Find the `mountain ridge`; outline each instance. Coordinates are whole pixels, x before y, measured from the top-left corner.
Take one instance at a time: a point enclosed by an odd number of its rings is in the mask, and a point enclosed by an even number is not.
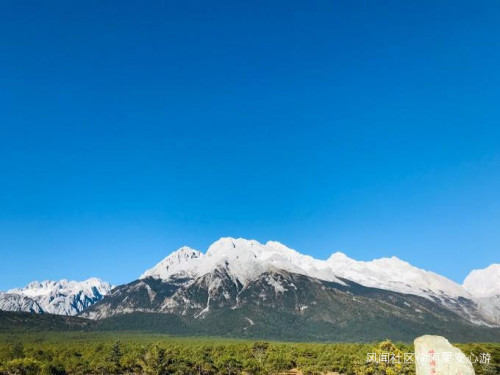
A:
[[[238,238],[225,237],[213,243],[209,248],[206,253],[184,246],[170,254],[152,268],[143,273],[140,277],[156,277],[167,280],[169,276],[181,271],[195,272],[197,264],[186,261],[182,265],[190,264],[195,267],[176,267],[174,272],[167,272],[161,268],[164,262],[172,262],[172,258],[178,256],[178,252],[189,251],[197,255],[189,258],[194,259],[200,264],[200,259],[214,257],[214,253],[221,253],[220,248],[227,252],[220,257],[230,259],[230,252],[231,248],[245,247],[245,251],[251,251],[257,247],[268,250],[267,255],[258,254],[261,261],[266,261],[274,255],[287,256],[283,253],[295,255],[296,259],[288,259],[297,268],[295,272],[326,280],[338,281],[337,275],[360,283],[364,285],[389,289],[395,291],[416,294],[420,292],[413,286],[405,286],[402,276],[407,276],[407,271],[419,272],[415,280],[422,283],[422,289],[438,292],[443,285],[438,285],[433,288],[428,284],[428,276],[445,283],[448,288],[447,293],[457,297],[475,297],[474,288],[468,288],[434,272],[418,268],[395,256],[378,258],[370,261],[357,261],[340,252],[335,252],[326,260],[315,259],[311,256],[302,254],[276,241],[272,241],[262,244],[257,241]],[[395,264],[405,270],[399,275],[394,273]],[[487,268],[494,268],[500,276],[500,264],[492,264]],[[300,270],[298,263],[306,259],[306,265]],[[271,263],[279,267],[283,265],[279,259]],[[369,273],[372,277],[361,278],[361,272]],[[332,275],[323,275],[320,271],[331,271]],[[500,281],[498,286],[493,285],[498,291],[495,295],[500,294]],[[273,250],[282,250],[281,254],[273,253]],[[473,270],[471,273],[479,273],[485,270]],[[379,278],[375,280],[373,274],[381,272],[384,274],[374,275]],[[402,279],[395,282],[395,277]],[[429,293],[421,293],[425,297]],[[352,272],[354,266],[357,272]],[[478,298],[485,295],[477,295]]]
[[[386,316],[401,317],[409,325],[416,324],[411,314],[422,316],[424,310],[440,324],[448,320],[460,325],[465,322],[486,326],[500,326],[500,296],[496,296],[496,284],[488,287],[493,292],[483,296],[487,280],[495,280],[496,266],[483,270],[475,270],[467,288],[438,274],[418,268],[396,257],[381,258],[370,261],[357,261],[340,252],[336,252],[324,261],[303,254],[276,241],[269,241],[263,244],[254,240],[226,237],[214,242],[205,253],[185,246],[171,253],[154,266],[146,271],[136,280],[112,289],[110,285],[94,278],[78,284],[64,280],[57,282],[34,282],[23,288],[0,293],[0,309],[38,313],[57,313],[103,319],[122,314],[138,313],[158,313],[190,316],[194,319],[203,319],[219,310],[237,310],[253,304],[270,307],[284,306],[287,314],[310,317],[322,322],[331,320],[332,311],[343,305],[345,311],[335,311],[347,321],[350,317],[344,314],[347,310],[356,315],[370,317],[375,310]],[[60,296],[59,309],[47,309],[47,296],[54,297]],[[361,287],[372,296],[380,293],[379,298],[391,307],[387,309],[371,297],[360,296]],[[474,286],[480,284],[483,295],[474,297]],[[72,293],[60,293],[71,284],[74,288]],[[96,290],[87,287],[92,283],[105,286]],[[327,292],[312,293],[320,284]],[[308,297],[307,292],[321,297],[318,301]],[[300,287],[289,281],[297,278],[301,280]],[[362,312],[358,308],[362,303],[368,311]],[[352,304],[360,305],[352,310]]]
[[[83,281],[71,281],[64,279],[57,281],[50,280],[30,282],[26,287],[10,289],[6,292],[0,292],[0,310],[11,311],[26,311],[36,313],[46,313],[71,316],[76,315],[88,307],[100,300],[111,291],[112,287],[109,283],[103,281],[97,278],[90,278]]]

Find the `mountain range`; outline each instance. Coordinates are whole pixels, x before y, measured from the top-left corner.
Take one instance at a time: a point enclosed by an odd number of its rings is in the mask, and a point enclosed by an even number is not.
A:
[[[36,281],[29,283],[26,287],[22,288],[11,289],[6,292],[0,292],[0,310],[9,311],[20,311],[36,313],[45,313],[61,315],[76,315],[103,298],[107,294],[111,291],[112,286],[108,283],[96,278],[91,278],[81,282],[64,280],[56,281],[46,281],[40,282]]]
[[[357,261],[337,252],[326,260],[319,260],[272,241],[262,244],[254,240],[222,238],[211,245],[205,253],[185,246],[169,255],[155,266],[130,283],[114,287],[95,278],[80,283],[68,281],[33,283],[22,289],[14,289],[0,294],[0,310],[71,315],[99,321],[102,327],[110,329],[136,329],[157,330],[175,333],[324,340],[372,339],[390,337],[405,339],[423,332],[443,332],[449,337],[494,340],[500,334],[500,288],[500,264],[495,264],[483,270],[472,271],[461,285],[435,273],[420,269],[395,257],[377,259],[369,262]]]

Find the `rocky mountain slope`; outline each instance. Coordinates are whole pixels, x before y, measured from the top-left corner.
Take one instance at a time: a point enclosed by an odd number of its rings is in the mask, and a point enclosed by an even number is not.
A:
[[[464,281],[463,286],[473,297],[474,301],[478,304],[479,308],[483,315],[488,316],[491,322],[496,326],[500,326],[500,264],[494,264],[484,269],[478,270],[474,270],[468,275]]]
[[[62,315],[76,315],[103,298],[111,289],[111,285],[96,278],[91,278],[82,282],[64,280],[56,281],[33,282],[22,288],[16,289],[12,289],[4,293],[0,291],[0,310],[9,311],[20,311],[38,313],[46,313]]]
[[[181,304],[192,306],[193,302],[183,295],[190,288],[211,277],[214,281],[206,287],[209,291],[216,290],[217,285],[226,284],[230,281],[239,295],[251,285],[270,274],[282,272],[299,275],[345,287],[350,281],[364,286],[402,294],[422,297],[476,324],[495,325],[498,321],[498,313],[485,302],[464,287],[440,275],[417,268],[395,257],[378,259],[368,262],[356,261],[341,253],[336,253],[326,260],[320,260],[304,255],[277,242],[270,242],[263,244],[252,240],[223,238],[210,246],[206,254],[188,247],[184,247],[169,255],[154,267],[144,273],[138,282],[130,284],[139,291],[141,285],[146,289],[152,299],[158,293],[153,286],[159,282],[170,291],[176,291],[170,296],[164,296],[163,305],[153,308],[136,305],[132,308],[125,303],[116,308],[121,312],[129,311],[168,311]],[[89,311],[88,316],[102,317],[115,314],[115,310],[111,309],[104,313],[105,307],[98,307],[104,309],[99,313]],[[285,287],[275,280],[267,278],[278,292]],[[231,295],[232,291],[224,290],[226,299],[237,298]],[[227,281],[213,276],[221,273],[225,274]],[[126,286],[115,293],[124,293]],[[205,301],[206,308],[210,308],[210,301]],[[149,278],[154,279],[151,283],[143,281]],[[211,302],[217,296],[210,295]],[[489,283],[485,280],[481,285]],[[193,313],[201,314],[201,310]]]
[[[376,332],[407,332],[412,334],[429,330],[451,334],[473,334],[500,325],[500,297],[498,293],[500,266],[494,265],[484,270],[472,271],[462,286],[438,274],[417,268],[395,257],[378,259],[368,262],[356,261],[341,253],[335,253],[326,260],[318,260],[276,242],[259,243],[253,240],[222,238],[211,245],[205,253],[186,246],[172,253],[136,280],[110,290],[110,285],[92,278],[80,286],[66,281],[59,283],[33,283],[26,288],[12,290],[0,295],[0,309],[16,311],[46,312],[70,315],[78,314],[83,317],[139,326],[150,319],[155,328],[157,320],[183,322],[188,332],[194,327],[209,334],[222,334],[227,331],[258,335],[264,332],[273,332],[280,337],[287,337],[287,328],[319,337],[324,333],[327,339],[349,332],[361,335],[360,328]]]
[[[396,258],[385,258],[367,262],[358,262],[340,253],[336,253],[326,260],[319,260],[303,255],[276,242],[261,243],[242,239],[223,238],[211,245],[206,253],[184,247],[168,256],[134,282],[117,287],[105,298],[82,313],[83,318],[105,319],[131,313],[162,314],[215,324],[214,317],[224,320],[231,327],[219,327],[221,333],[226,329],[237,329],[249,336],[253,332],[269,332],[281,328],[279,336],[286,336],[284,317],[289,321],[301,322],[295,330],[306,329],[317,336],[326,328],[330,338],[337,329],[342,328],[342,333],[356,331],[359,326],[376,333],[383,328],[388,334],[396,329],[417,333],[430,328],[434,331],[465,332],[479,326],[495,326],[495,311],[490,315],[465,288],[437,274],[419,269]],[[265,322],[274,321],[273,327]]]

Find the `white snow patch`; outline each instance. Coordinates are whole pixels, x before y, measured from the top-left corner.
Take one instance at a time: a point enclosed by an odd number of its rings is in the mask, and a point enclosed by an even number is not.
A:
[[[469,293],[478,298],[487,297],[500,296],[500,264],[492,264],[486,268],[478,270],[471,271],[464,281],[463,286]]]
[[[33,311],[38,313],[42,312],[61,315],[75,315],[82,311],[89,306],[101,299],[111,291],[112,286],[108,283],[96,278],[91,278],[84,281],[69,281],[65,279],[58,281],[53,281],[49,280],[40,282],[36,281],[32,282],[25,287],[12,289],[4,293],[0,293],[0,310],[15,311]]]

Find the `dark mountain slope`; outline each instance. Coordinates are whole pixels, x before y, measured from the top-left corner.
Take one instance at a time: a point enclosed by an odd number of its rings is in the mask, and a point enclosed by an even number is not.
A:
[[[500,330],[472,324],[442,305],[427,298],[366,287],[344,279],[346,286],[280,270],[265,273],[243,286],[238,280],[234,280],[225,269],[220,268],[197,279],[178,279],[168,282],[147,278],[116,288],[110,295],[84,312],[83,316],[103,319],[99,329],[133,329],[192,335],[209,335],[287,340],[342,341],[362,341],[389,338],[397,340],[411,340],[422,333],[442,334],[456,341],[481,340],[499,340]]]

